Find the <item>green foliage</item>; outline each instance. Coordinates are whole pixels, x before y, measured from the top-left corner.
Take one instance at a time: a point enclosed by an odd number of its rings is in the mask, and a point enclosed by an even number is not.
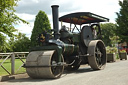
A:
[[[126,50],[124,49],[119,51],[121,53],[126,53]]]
[[[29,51],[30,43],[30,42],[29,38],[24,35],[26,34],[19,33],[17,37],[15,39],[14,37],[10,38],[9,44],[11,48],[9,51],[18,52],[22,52]]]
[[[112,44],[116,44],[114,43],[118,42],[117,39],[117,37],[115,33],[116,27],[116,25],[112,23],[104,23],[106,24],[101,24],[102,35],[102,39],[104,42],[106,46],[112,46]]]
[[[17,24],[20,22],[27,23],[27,24],[29,23],[24,20],[20,18],[15,14],[15,10],[14,7],[17,6],[17,2],[20,0],[1,0],[0,3],[0,32],[1,32],[9,36],[10,37],[14,36],[14,33],[13,32],[17,31],[14,27],[14,26],[12,25]]]
[[[107,46],[106,48],[106,52],[109,53],[115,53],[115,55],[118,51],[119,50],[115,47],[113,47]]]
[[[119,37],[118,36],[114,36],[110,38],[111,42],[111,44],[113,47],[117,47],[117,45],[120,41]]]
[[[26,23],[28,24],[29,23],[24,20],[18,17],[15,13],[16,9],[15,11],[14,7],[17,6],[17,2],[20,0],[0,0],[0,52],[5,52],[12,49],[10,48],[8,43],[7,42],[6,37],[9,36],[7,37],[12,37],[17,36],[13,33],[17,31],[14,27],[14,26],[12,25],[17,24],[21,22]]]
[[[6,52],[7,49],[9,49],[9,45],[8,44],[6,41],[6,37],[1,33],[0,34],[0,52]]]
[[[120,13],[116,13],[117,15],[116,21],[117,23],[117,27],[116,34],[118,35],[122,42],[126,42],[124,41],[128,42],[128,0],[122,0],[124,1],[119,1],[119,6],[120,4],[121,8],[119,12]]]
[[[48,31],[50,28],[51,30],[50,23],[46,14],[44,13],[46,12],[40,11],[39,11],[37,15],[34,23],[34,27],[32,31],[31,40],[31,47],[35,46],[39,46],[38,45],[37,39],[39,35],[40,34],[45,31]]]

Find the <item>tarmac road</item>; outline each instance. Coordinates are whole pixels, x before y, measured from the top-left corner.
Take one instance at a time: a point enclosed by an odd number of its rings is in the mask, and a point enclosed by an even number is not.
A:
[[[61,78],[59,79],[32,79],[27,76],[27,75],[23,77],[20,77],[16,79],[2,82],[0,82],[0,85],[128,85],[128,60],[121,60],[123,61],[119,61],[112,63],[107,63],[107,65],[105,69],[103,70],[98,71],[94,71],[88,66],[85,67],[83,66],[78,70],[74,72],[67,73],[67,72],[63,74]]]

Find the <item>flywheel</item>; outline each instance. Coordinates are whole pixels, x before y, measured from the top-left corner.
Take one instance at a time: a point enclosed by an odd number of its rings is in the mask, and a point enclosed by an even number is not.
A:
[[[88,59],[89,65],[90,65],[92,69],[97,70],[99,70],[104,69],[104,68],[106,65],[107,60],[106,55],[106,51],[105,46],[102,40],[93,40],[89,43],[88,52],[89,54]]]
[[[32,78],[58,78],[62,75],[64,68],[63,64],[64,60],[62,55],[61,57],[61,61],[58,60],[57,52],[54,50],[50,50],[52,51],[34,51],[30,52],[28,56],[27,55],[26,64],[26,71],[28,75]]]

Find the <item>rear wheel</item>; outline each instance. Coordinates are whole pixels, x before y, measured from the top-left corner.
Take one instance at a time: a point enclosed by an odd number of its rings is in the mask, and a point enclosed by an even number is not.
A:
[[[98,40],[94,40],[89,43],[88,52],[90,56],[88,58],[89,65],[90,65],[92,69],[97,70],[104,69],[104,68],[106,65],[106,59],[107,61],[106,56],[106,51],[105,46],[103,42],[104,41]]]

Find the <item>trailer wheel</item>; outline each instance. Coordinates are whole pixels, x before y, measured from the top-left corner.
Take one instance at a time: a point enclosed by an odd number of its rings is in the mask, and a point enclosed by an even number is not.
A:
[[[105,68],[107,60],[106,62],[107,58],[106,57],[106,51],[105,46],[102,40],[93,40],[89,43],[88,52],[90,56],[88,56],[88,60],[89,64],[93,70],[100,70]]]

